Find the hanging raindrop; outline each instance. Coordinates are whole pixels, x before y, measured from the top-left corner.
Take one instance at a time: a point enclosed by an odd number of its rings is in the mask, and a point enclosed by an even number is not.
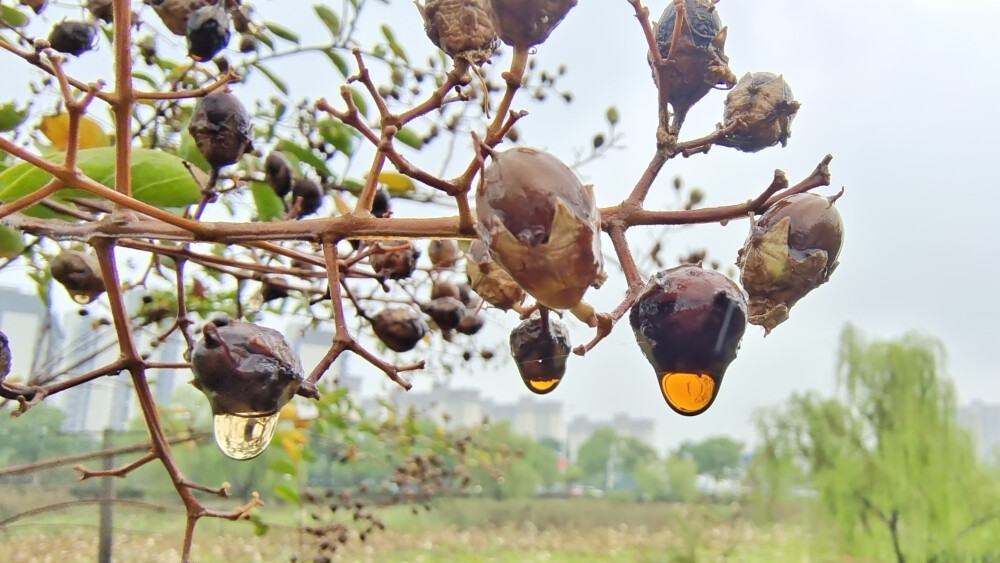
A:
[[[253,458],[261,454],[268,446],[275,432],[279,418],[279,412],[269,414],[259,413],[233,414],[218,414],[214,416],[214,432],[217,445],[226,456],[236,460],[245,460]]]

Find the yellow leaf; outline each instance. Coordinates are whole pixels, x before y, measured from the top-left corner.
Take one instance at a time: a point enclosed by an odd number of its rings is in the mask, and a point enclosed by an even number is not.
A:
[[[297,465],[302,459],[301,453],[297,444],[289,437],[285,435],[280,442],[287,454]]]
[[[391,195],[396,195],[406,193],[415,189],[415,185],[411,178],[397,172],[382,171],[379,175],[379,181],[387,187]]]
[[[66,150],[68,145],[69,125],[69,114],[64,111],[56,115],[43,117],[40,126],[41,132],[60,150]],[[85,149],[110,146],[110,137],[97,122],[85,116],[81,116],[79,126],[79,149]]]
[[[279,420],[298,420],[298,414],[296,405],[294,403],[290,402],[283,407],[279,412]]]
[[[340,194],[335,193],[333,196],[336,206],[341,215],[347,215],[352,212],[352,208],[343,199]]]

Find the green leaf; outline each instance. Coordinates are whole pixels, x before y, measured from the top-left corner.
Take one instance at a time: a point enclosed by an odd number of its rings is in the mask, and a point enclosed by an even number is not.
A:
[[[178,208],[197,203],[201,197],[201,186],[192,175],[184,160],[176,156],[159,150],[137,148],[132,151],[132,192],[136,199],[161,208]],[[11,201],[40,189],[52,179],[50,174],[23,161],[0,174],[0,201]],[[115,147],[101,147],[90,149],[80,150],[78,154],[78,167],[89,177],[110,188],[114,188]],[[62,216],[38,204],[24,211],[31,216],[52,218]],[[57,199],[72,197],[95,197],[88,192],[78,189],[66,189],[53,196]],[[56,155],[53,160],[60,160],[62,155]]]
[[[395,139],[412,148],[419,149],[423,146],[423,140],[413,129],[403,126],[405,127],[400,128],[395,135]]]
[[[212,167],[198,149],[195,140],[185,128],[181,133],[181,139],[178,150],[178,156],[206,172],[211,172]]]
[[[29,16],[13,7],[6,5],[0,5],[0,18],[7,23],[14,27],[21,27],[27,24],[29,20]]]
[[[327,177],[334,177],[334,174],[330,171],[325,162],[321,159],[311,150],[305,147],[300,146],[291,141],[286,139],[281,139],[278,144],[278,149],[283,152],[290,153],[295,156],[298,160],[311,166],[321,175]]]
[[[253,63],[252,66],[262,72],[272,83],[276,88],[287,96],[289,93],[286,82],[279,77],[264,65],[257,63]]]
[[[323,119],[318,124],[319,131],[324,140],[330,143],[339,151],[347,155],[353,154],[354,146],[355,130],[337,120],[331,119]]]
[[[264,26],[276,36],[287,41],[292,42],[297,44],[300,43],[300,39],[298,35],[290,30],[278,24],[271,22],[265,22]]]
[[[259,515],[254,514],[249,517],[254,527],[254,535],[258,537],[264,536],[269,530],[269,525],[265,523]]]
[[[338,70],[346,79],[350,74],[350,70],[347,63],[343,57],[333,49],[325,49],[323,52],[331,61]]]
[[[0,225],[0,258],[10,258],[19,254],[25,249],[26,245],[24,241],[23,234],[19,231],[4,225]]]
[[[298,491],[296,490],[290,485],[286,483],[280,483],[274,487],[274,492],[277,497],[293,505],[300,505],[300,497]]]
[[[18,110],[13,101],[0,105],[0,132],[10,131],[15,129],[24,122],[28,114],[28,107]]]
[[[350,89],[351,91],[352,100],[362,115],[367,118],[368,116],[368,106],[363,94],[359,89],[351,87]]]
[[[339,37],[341,30],[341,23],[337,14],[330,8],[322,4],[317,4],[313,6],[315,11],[333,36],[335,38]]]
[[[393,31],[387,24],[382,24],[381,30],[390,48],[395,55],[408,63],[409,61],[404,49],[398,42]]]
[[[266,33],[260,32],[254,34],[255,38],[266,46],[273,51],[274,49],[274,43],[270,37]]]
[[[294,464],[287,460],[281,459],[277,459],[272,462],[270,466],[271,471],[283,474],[294,476],[298,475],[298,469]]]
[[[259,221],[266,222],[283,218],[285,214],[285,206],[283,201],[268,184],[261,182],[251,182],[250,186],[253,198],[255,202]]]

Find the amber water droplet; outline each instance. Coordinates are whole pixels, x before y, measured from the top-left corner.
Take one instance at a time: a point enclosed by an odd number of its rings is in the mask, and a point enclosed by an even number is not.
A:
[[[714,399],[716,386],[715,381],[709,375],[688,373],[663,373],[660,382],[663,395],[669,406],[681,414],[697,414],[706,409]]]
[[[530,380],[524,380],[530,390],[538,394],[544,394],[553,390],[560,381],[560,379],[536,380]]]
[[[253,458],[259,455],[267,448],[276,429],[280,414],[276,412],[271,414],[257,413],[233,414],[218,414],[214,416],[214,431],[217,444],[222,452],[228,457],[238,460],[245,460]]]
[[[72,294],[72,299],[77,303],[81,305],[85,305],[91,303],[94,298],[94,294],[78,293]]]

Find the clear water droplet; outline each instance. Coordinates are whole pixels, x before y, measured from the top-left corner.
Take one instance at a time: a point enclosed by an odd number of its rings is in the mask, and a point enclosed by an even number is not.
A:
[[[268,446],[274,434],[279,418],[279,412],[267,414],[259,413],[224,414],[214,415],[214,431],[217,444],[221,451],[228,457],[238,460],[245,460],[253,458],[261,454]]]
[[[92,302],[94,298],[94,294],[82,293],[72,293],[72,298],[75,302],[79,304],[84,305],[88,304]]]

